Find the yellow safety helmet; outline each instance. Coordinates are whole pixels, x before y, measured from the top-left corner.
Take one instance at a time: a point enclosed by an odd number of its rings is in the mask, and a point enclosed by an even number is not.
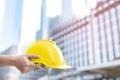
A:
[[[38,59],[31,59],[32,62],[39,64],[43,64],[47,67],[59,69],[64,69],[71,68],[71,66],[66,65],[66,63],[64,59],[63,55],[60,49],[56,44],[54,41],[50,40],[39,40],[33,43],[27,48],[25,53],[28,54],[35,54],[40,56],[40,58]]]

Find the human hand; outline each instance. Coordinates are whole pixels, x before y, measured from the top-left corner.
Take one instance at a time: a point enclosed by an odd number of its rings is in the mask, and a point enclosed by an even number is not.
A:
[[[20,70],[21,73],[25,73],[29,72],[33,70],[37,67],[34,63],[29,60],[32,58],[39,58],[39,56],[35,55],[30,55],[26,54],[28,55],[21,55],[13,56],[12,62],[13,66],[14,66],[19,70]]]

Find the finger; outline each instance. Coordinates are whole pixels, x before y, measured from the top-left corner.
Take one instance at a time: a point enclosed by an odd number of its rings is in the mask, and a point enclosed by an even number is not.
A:
[[[36,69],[40,69],[41,68],[40,64],[36,64]]]
[[[31,71],[32,71],[32,69],[28,67],[24,68],[22,71],[21,69],[21,73],[27,73]]]
[[[31,62],[29,66],[33,68],[36,68],[36,64],[35,64]]]
[[[35,65],[28,65],[24,67],[20,70],[21,72],[22,73],[27,73],[34,70],[35,69]]]
[[[39,58],[39,56],[37,55],[27,54],[26,56],[29,58]]]

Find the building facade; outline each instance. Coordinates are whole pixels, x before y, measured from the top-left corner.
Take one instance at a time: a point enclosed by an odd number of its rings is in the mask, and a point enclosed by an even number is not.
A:
[[[110,80],[119,80],[120,78],[115,76],[119,76],[119,74],[114,74],[112,73],[117,72],[118,68],[115,67],[120,65],[119,61],[120,55],[120,1],[118,0],[105,0],[97,3],[97,7],[93,9],[91,9],[91,14],[87,16],[86,16],[82,19],[78,19],[68,22],[68,24],[66,24],[58,26],[60,28],[55,28],[51,33],[49,38],[56,42],[63,52],[65,59],[69,65],[70,65],[74,68],[72,70],[68,70],[61,72],[57,74],[51,75],[51,80],[103,80],[101,79]]]

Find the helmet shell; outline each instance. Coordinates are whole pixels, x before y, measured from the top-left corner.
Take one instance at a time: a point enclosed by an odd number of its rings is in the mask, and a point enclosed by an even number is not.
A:
[[[38,59],[31,59],[31,61],[35,63],[40,64],[42,63],[43,64],[47,67],[53,68],[62,69],[70,68],[70,66],[66,65],[66,63],[64,59],[64,57],[61,50],[60,49],[56,44],[54,41],[50,40],[39,40],[33,43],[26,49],[25,53],[28,54],[35,54],[40,56],[40,58]]]

